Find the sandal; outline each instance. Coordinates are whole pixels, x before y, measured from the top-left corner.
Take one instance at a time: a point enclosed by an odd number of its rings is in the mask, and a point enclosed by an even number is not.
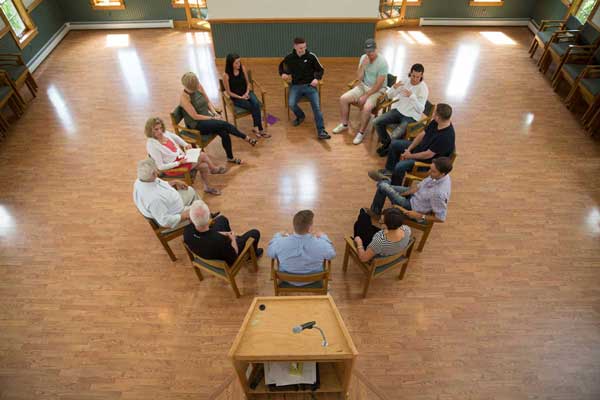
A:
[[[221,166],[211,171],[211,174],[223,174],[227,171],[225,166]]]
[[[256,136],[260,138],[269,138],[272,136],[264,131],[258,131],[260,132],[255,132]]]
[[[242,164],[242,160],[237,158],[229,159],[228,157],[227,162],[228,162],[239,165]]]
[[[257,143],[257,140],[249,137],[247,137],[247,140],[250,145],[254,147]]]
[[[211,194],[216,196],[221,195],[221,191],[215,188],[209,187],[208,187],[203,191],[206,193]]]

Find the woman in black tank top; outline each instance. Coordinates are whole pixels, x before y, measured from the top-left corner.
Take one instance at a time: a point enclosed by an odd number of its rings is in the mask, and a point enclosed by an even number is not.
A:
[[[261,117],[261,105],[254,92],[250,90],[246,69],[242,66],[239,54],[227,54],[225,72],[223,76],[223,81],[226,92],[230,97],[233,103],[237,107],[242,108],[251,112],[253,119],[253,130],[258,138],[264,137],[265,138],[271,137],[268,133],[264,132]]]

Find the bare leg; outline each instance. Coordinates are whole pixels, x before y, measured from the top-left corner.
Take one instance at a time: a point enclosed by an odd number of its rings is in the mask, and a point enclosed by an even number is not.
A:
[[[212,162],[209,157],[205,152],[201,152],[199,157],[198,160],[198,164],[200,164],[205,163],[211,171],[217,168],[215,164],[213,163]]]
[[[349,117],[349,112],[350,104],[352,103],[352,99],[343,95],[343,96],[340,97],[340,118],[341,118],[340,122],[345,125],[349,124],[348,123]]]
[[[370,102],[366,102],[361,111],[361,119],[360,130],[358,131],[365,133],[366,129],[371,118],[372,112],[372,111],[374,107]]]

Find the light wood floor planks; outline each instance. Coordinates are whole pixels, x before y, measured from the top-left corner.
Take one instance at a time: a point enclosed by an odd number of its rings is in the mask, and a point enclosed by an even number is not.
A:
[[[237,232],[259,227],[263,246],[277,230],[290,230],[292,214],[303,207],[316,211],[316,228],[327,232],[337,247],[331,291],[360,352],[356,368],[392,399],[430,400],[463,399],[600,399],[600,157],[598,144],[589,139],[526,53],[531,34],[524,28],[501,28],[517,44],[500,46],[485,39],[478,28],[423,28],[430,45],[392,30],[378,36],[383,53],[393,61],[391,71],[404,75],[414,61],[424,63],[432,102],[446,101],[454,107],[458,149],[448,221],[435,227],[423,253],[416,253],[403,282],[387,277],[375,281],[366,300],[361,299],[362,275],[353,264],[345,276],[341,271],[344,235],[350,234],[359,207],[369,205],[375,188],[366,171],[381,166],[371,134],[360,147],[351,145],[354,132],[335,136],[328,142],[317,142],[309,106],[305,124],[293,129],[286,120],[276,62],[248,60],[247,64],[268,91],[268,111],[282,120],[269,129],[274,137],[253,148],[234,138],[234,150],[247,163],[211,180],[225,195],[205,198],[211,208],[228,216]],[[35,74],[41,89],[22,118],[13,125],[0,150],[0,400],[35,399],[204,399],[232,373],[226,354],[253,296],[272,294],[267,258],[260,259],[260,272],[243,271],[237,276],[242,298],[236,301],[230,288],[214,278],[197,281],[180,242],[171,242],[179,261],[172,264],[144,220],[136,212],[131,195],[136,161],[145,157],[144,121],[153,114],[166,118],[178,100],[182,72],[197,70],[209,93],[217,97],[216,73],[224,67],[213,63],[210,36],[167,30],[71,32]],[[354,75],[355,64],[321,58],[326,70],[322,106],[329,131],[338,123],[338,97]],[[106,47],[107,34],[129,35],[129,47]],[[226,158],[218,142],[208,152],[222,163]],[[352,124],[356,127],[357,115],[353,109]],[[248,131],[249,119],[240,124]]]

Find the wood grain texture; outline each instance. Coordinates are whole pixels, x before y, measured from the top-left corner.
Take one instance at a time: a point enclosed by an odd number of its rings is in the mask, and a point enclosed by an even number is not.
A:
[[[276,76],[277,62],[248,64],[268,92],[269,112],[281,119],[268,130],[274,136],[253,148],[234,137],[234,152],[247,163],[209,179],[224,195],[206,198],[212,210],[221,210],[238,233],[258,226],[263,247],[276,231],[292,229],[292,214],[305,207],[315,210],[316,229],[326,231],[339,253],[332,263],[331,292],[359,352],[355,367],[391,399],[561,399],[594,400],[600,398],[600,269],[600,157],[598,144],[588,137],[526,52],[531,36],[525,28],[502,28],[516,45],[494,45],[473,28],[432,27],[421,30],[433,44],[419,45],[392,29],[379,34],[378,45],[393,58],[392,73],[405,74],[413,62],[423,62],[432,103],[447,102],[453,106],[459,156],[452,175],[453,185],[447,222],[435,226],[423,253],[415,253],[405,280],[379,279],[366,300],[361,298],[362,276],[357,267],[341,273],[345,234],[350,234],[360,206],[369,206],[375,187],[365,172],[382,166],[372,134],[359,147],[351,144],[358,118],[357,110],[351,112],[351,131],[324,142],[317,140],[309,107],[305,124],[294,128],[286,122],[281,82]],[[179,99],[181,74],[195,69],[210,94],[218,98],[217,74],[224,64],[213,65],[209,35],[190,36],[174,30],[140,30],[132,31],[72,31],[35,73],[40,91],[0,144],[0,399],[204,399],[233,372],[227,353],[254,296],[272,295],[268,258],[259,259],[259,273],[244,271],[237,276],[242,297],[236,301],[226,283],[211,277],[198,281],[179,241],[170,242],[179,260],[173,264],[131,201],[136,162],[146,156],[143,124],[153,114],[167,119]],[[354,75],[356,63],[321,60],[326,70],[322,109],[329,131],[338,123],[338,98]],[[129,34],[129,47],[105,47],[107,34]],[[217,138],[207,150],[221,164],[226,158]],[[249,132],[251,121],[246,118],[239,126]]]

